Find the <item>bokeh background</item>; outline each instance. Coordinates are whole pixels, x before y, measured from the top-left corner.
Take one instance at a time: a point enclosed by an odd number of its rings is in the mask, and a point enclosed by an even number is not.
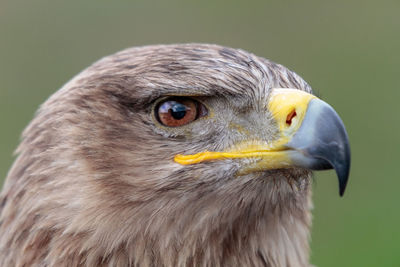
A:
[[[173,0],[167,1],[107,1],[99,0],[75,1],[36,1],[0,0],[0,182],[5,177],[13,159],[12,153],[19,141],[20,134],[40,104],[78,72],[99,58],[130,46],[164,43],[199,42],[216,43],[236,48],[241,48],[285,65],[299,74],[328,102],[338,111],[347,127],[352,147],[353,160],[350,180],[345,197],[339,198],[336,177],[333,171],[317,173],[314,184],[314,223],[312,235],[312,263],[320,267],[355,266],[400,266],[400,219],[399,196],[400,178],[399,171],[400,125],[399,112],[400,90],[400,0],[331,1],[203,1],[194,2]]]

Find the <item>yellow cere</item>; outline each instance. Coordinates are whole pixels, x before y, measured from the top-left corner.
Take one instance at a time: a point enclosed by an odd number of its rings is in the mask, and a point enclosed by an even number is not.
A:
[[[303,91],[295,89],[291,89],[277,88],[272,91],[271,96],[268,107],[274,118],[278,124],[281,133],[286,136],[289,136],[297,130],[300,126],[306,112],[309,103],[312,99],[316,98],[315,96]],[[296,111],[296,116],[292,119],[292,123],[289,127],[286,122],[287,117],[292,111]]]
[[[315,96],[296,89],[285,89],[277,88],[272,92],[268,106],[269,110],[278,124],[281,135],[279,139],[270,144],[255,140],[242,142],[235,145],[227,151],[218,152],[206,151],[191,155],[181,155],[179,154],[174,157],[175,162],[184,165],[194,164],[206,161],[215,160],[219,160],[237,158],[253,158],[255,157],[260,159],[256,164],[252,164],[243,170],[244,172],[287,167],[291,164],[289,157],[286,153],[284,145],[289,142],[291,138],[300,126],[306,112],[309,103]],[[286,122],[289,114],[294,111],[296,115],[291,120],[290,125]]]

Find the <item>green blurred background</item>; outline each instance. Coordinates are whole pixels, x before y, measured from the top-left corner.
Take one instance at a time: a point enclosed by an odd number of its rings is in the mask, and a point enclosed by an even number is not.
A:
[[[400,98],[400,1],[247,1],[158,1],[41,1],[0,0],[0,177],[4,178],[13,160],[12,153],[18,143],[20,134],[40,104],[74,75],[99,58],[130,46],[164,43],[199,42],[216,43],[236,48],[241,48],[280,63],[295,71],[311,84],[315,91],[338,111],[346,125],[351,141],[353,158],[350,181],[344,198],[339,198],[336,177],[333,171],[317,173],[314,185],[314,223],[312,237],[312,263],[318,266],[400,266],[400,226],[398,156],[400,146],[398,105]]]

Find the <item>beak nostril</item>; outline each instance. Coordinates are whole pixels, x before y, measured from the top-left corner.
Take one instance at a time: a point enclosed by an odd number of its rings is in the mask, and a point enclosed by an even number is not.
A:
[[[292,123],[292,120],[295,116],[296,118],[297,113],[296,115],[296,111],[294,108],[287,116],[286,121],[286,123],[289,127]]]

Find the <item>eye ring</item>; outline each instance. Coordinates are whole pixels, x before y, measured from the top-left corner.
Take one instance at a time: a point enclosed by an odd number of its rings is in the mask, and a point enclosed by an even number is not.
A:
[[[206,116],[208,112],[207,108],[200,102],[191,98],[185,97],[169,97],[159,102],[155,107],[155,116],[159,123],[167,127],[178,127],[186,125],[198,119],[198,118]]]

